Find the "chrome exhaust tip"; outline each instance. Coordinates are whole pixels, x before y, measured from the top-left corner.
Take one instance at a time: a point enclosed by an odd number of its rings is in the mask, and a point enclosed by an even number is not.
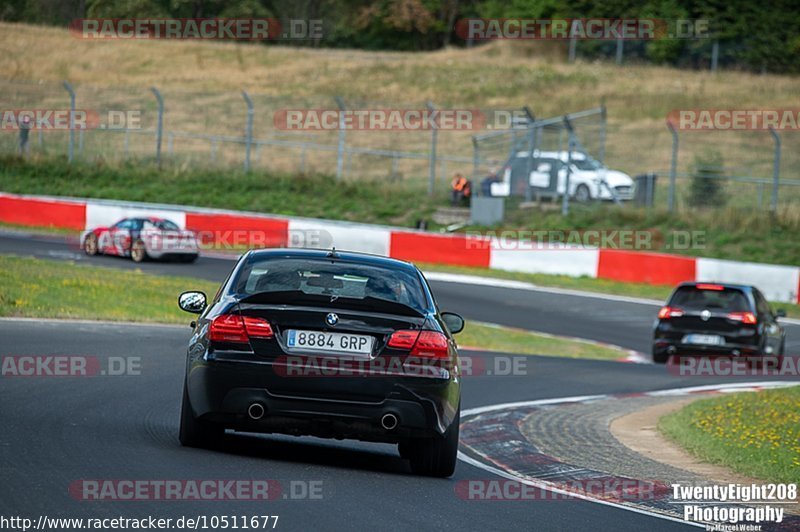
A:
[[[396,415],[392,413],[388,413],[383,415],[380,421],[382,427],[386,430],[390,431],[395,429],[398,425],[399,421]]]
[[[259,420],[264,416],[265,412],[264,406],[259,403],[252,403],[248,408],[247,412],[249,417],[254,420]]]

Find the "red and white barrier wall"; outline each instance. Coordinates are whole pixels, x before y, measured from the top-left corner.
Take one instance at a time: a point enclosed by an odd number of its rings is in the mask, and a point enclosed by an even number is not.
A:
[[[102,200],[16,195],[0,193],[0,221],[27,226],[49,226],[79,230],[114,223],[123,217],[152,216],[170,219],[180,226],[214,236],[217,240],[231,242],[227,235],[236,233],[236,242],[253,246],[335,248],[384,255],[411,261],[490,268],[511,271],[579,276],[658,285],[672,285],[689,280],[728,282],[757,285],[772,301],[800,303],[800,267],[763,264],[613,249],[577,248],[537,249],[512,248],[493,240],[456,235],[446,235],[373,225],[304,218],[290,218],[251,213],[200,208]],[[244,233],[246,242],[240,241]]]

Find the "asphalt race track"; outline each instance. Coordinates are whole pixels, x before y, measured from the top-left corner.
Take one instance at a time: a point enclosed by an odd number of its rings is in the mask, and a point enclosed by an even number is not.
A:
[[[280,515],[277,530],[431,530],[673,530],[690,527],[647,515],[585,501],[467,501],[456,495],[457,481],[497,478],[483,470],[461,462],[452,480],[413,477],[393,446],[309,438],[228,434],[225,450],[211,451],[180,448],[177,437],[185,347],[190,328],[19,320],[0,320],[0,356],[84,355],[97,358],[102,369],[110,357],[140,357],[140,373],[117,376],[0,378],[0,408],[3,429],[0,433],[0,456],[4,497],[0,497],[0,514],[30,517],[168,517]],[[646,352],[656,306],[611,299],[440,282],[431,283],[442,308],[459,312],[468,318],[603,341]],[[526,375],[465,377],[463,409],[503,403],[581,395],[631,393],[725,382],[723,378],[676,377],[657,365],[530,357]],[[281,483],[276,499],[268,501],[80,501],[70,489],[74,482],[87,479],[148,480],[189,479],[270,479]],[[157,273],[221,280],[233,264],[228,260],[203,257],[193,265],[152,263],[140,265],[112,257],[85,258],[74,245],[55,239],[20,236],[0,236],[0,252],[126,268],[138,267]],[[787,347],[794,354],[800,346],[800,326],[789,325]],[[469,353],[489,360],[501,355]],[[308,497],[309,485],[317,495]]]

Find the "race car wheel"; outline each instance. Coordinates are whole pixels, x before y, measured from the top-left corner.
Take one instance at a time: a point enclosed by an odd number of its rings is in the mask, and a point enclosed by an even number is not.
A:
[[[460,406],[455,418],[443,436],[436,436],[432,438],[420,439],[411,441],[408,449],[404,449],[409,456],[411,468],[415,474],[445,478],[450,476],[454,473],[456,465],[459,439]]]
[[[131,247],[131,259],[135,262],[142,262],[147,259],[147,253],[145,245],[141,239],[134,241]]]
[[[200,448],[213,448],[220,444],[224,434],[224,429],[221,425],[217,425],[196,419],[193,414],[190,405],[187,391],[184,385],[179,432],[179,440],[182,446]]]
[[[86,254],[90,256],[95,256],[98,252],[98,240],[96,234],[90,232],[85,239],[83,247]]]

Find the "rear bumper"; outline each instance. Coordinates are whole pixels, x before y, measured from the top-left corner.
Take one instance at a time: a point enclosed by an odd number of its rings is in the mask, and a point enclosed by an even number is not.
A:
[[[728,343],[722,346],[710,345],[684,344],[680,340],[666,339],[655,339],[653,343],[653,356],[661,358],[672,355],[690,356],[694,355],[701,356],[730,356],[734,357],[738,356],[749,357],[762,355],[760,347],[756,344]]]
[[[194,361],[187,376],[189,399],[195,417],[213,421],[235,430],[254,432],[270,432],[340,438],[350,438],[371,441],[396,442],[406,438],[442,435],[453,421],[457,407],[460,383],[451,375],[445,378],[395,376],[288,376],[269,361],[201,360]],[[399,420],[397,428],[390,430],[382,429],[380,421],[385,414],[393,414]],[[254,420],[247,413],[252,404],[260,404],[266,412],[262,418]]]

